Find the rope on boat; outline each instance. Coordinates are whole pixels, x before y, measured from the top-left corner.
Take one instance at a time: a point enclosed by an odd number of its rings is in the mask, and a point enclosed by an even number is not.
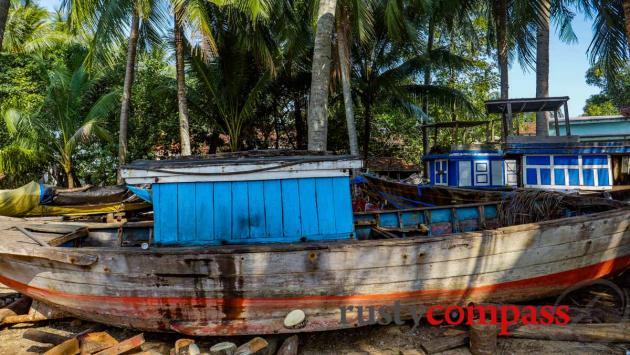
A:
[[[500,202],[498,209],[498,215],[501,225],[505,226],[521,224],[532,223],[565,217],[566,205],[565,201],[566,195],[558,192],[538,190],[517,190],[509,198]]]

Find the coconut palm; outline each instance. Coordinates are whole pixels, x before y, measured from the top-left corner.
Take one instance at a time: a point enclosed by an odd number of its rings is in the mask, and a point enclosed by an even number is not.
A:
[[[41,161],[55,161],[63,171],[69,188],[75,187],[77,183],[74,177],[74,156],[80,145],[94,138],[109,141],[111,137],[104,127],[106,116],[114,110],[117,105],[120,95],[118,91],[114,91],[101,95],[92,106],[86,109],[85,105],[92,100],[93,93],[98,81],[88,74],[83,65],[73,71],[67,68],[58,68],[50,72],[46,97],[39,111],[33,114],[20,113],[15,110],[8,109],[4,116],[13,138],[12,143],[0,153],[0,167],[4,171],[10,171],[11,164],[15,164],[15,159],[34,162]],[[16,151],[21,154],[11,157]]]
[[[8,16],[10,5],[11,0],[0,0],[0,51],[2,51],[2,45],[4,38],[4,34],[7,23]]]
[[[593,29],[593,37],[588,50],[593,64],[597,63],[603,70],[609,80],[614,81],[620,67],[627,67],[630,59],[630,0],[578,0],[579,8],[585,12],[589,17],[594,18]]]
[[[472,106],[461,92],[445,86],[420,84],[416,81],[419,76],[429,65],[433,68],[450,68],[457,69],[472,65],[469,61],[453,54],[444,48],[435,48],[429,53],[418,53],[419,43],[415,42],[400,42],[392,40],[391,27],[386,17],[387,4],[381,1],[374,9],[374,37],[364,43],[355,43],[354,51],[356,60],[353,64],[353,90],[362,107],[364,128],[363,137],[363,153],[364,159],[368,158],[371,128],[375,110],[383,103],[393,103],[405,109],[410,114],[415,116],[420,120],[424,121],[427,115],[416,105],[420,101],[430,100],[441,106],[450,107],[454,105],[472,111]],[[403,35],[413,39],[420,37],[409,32]],[[400,28],[409,28],[410,24],[403,24]]]
[[[308,129],[308,149],[315,151],[325,151],[327,148],[328,108],[328,99],[330,76],[331,54],[331,42],[335,24],[335,15],[337,0],[320,0],[317,16],[312,65],[312,74],[310,96],[307,119]]]

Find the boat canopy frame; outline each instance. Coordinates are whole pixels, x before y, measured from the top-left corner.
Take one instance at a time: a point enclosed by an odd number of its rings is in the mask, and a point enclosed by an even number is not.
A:
[[[485,101],[487,114],[497,113],[502,115],[503,137],[505,142],[512,128],[513,116],[516,113],[551,112],[554,112],[554,118],[555,132],[556,136],[560,136],[559,123],[559,110],[563,108],[566,136],[571,136],[570,122],[568,108],[568,96],[560,97],[532,98],[501,99]]]

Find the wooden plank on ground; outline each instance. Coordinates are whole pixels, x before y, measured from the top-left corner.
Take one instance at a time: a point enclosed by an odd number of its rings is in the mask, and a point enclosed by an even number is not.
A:
[[[114,346],[96,353],[96,355],[118,355],[136,348],[140,346],[145,342],[144,336],[142,333],[137,335],[119,342],[118,344]]]

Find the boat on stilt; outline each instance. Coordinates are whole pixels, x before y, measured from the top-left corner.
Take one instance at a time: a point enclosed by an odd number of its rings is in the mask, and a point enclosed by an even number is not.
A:
[[[192,335],[232,335],[322,331],[358,326],[357,313],[346,314],[346,322],[341,321],[341,307],[391,305],[397,301],[404,305],[467,304],[471,302],[518,302],[556,295],[578,283],[619,273],[630,267],[630,207],[574,205],[557,196],[549,203],[541,203],[543,212],[518,225],[503,225],[519,207],[499,201],[351,214],[349,171],[362,165],[353,157],[321,155],[291,156],[284,155],[264,156],[258,154],[241,158],[216,156],[211,159],[132,163],[122,171],[128,183],[152,183],[153,222],[101,224],[36,223],[32,221],[1,221],[0,282],[29,296],[82,319],[149,331],[171,331]],[[285,326],[284,319],[291,311],[302,310],[306,319],[293,327]]]

